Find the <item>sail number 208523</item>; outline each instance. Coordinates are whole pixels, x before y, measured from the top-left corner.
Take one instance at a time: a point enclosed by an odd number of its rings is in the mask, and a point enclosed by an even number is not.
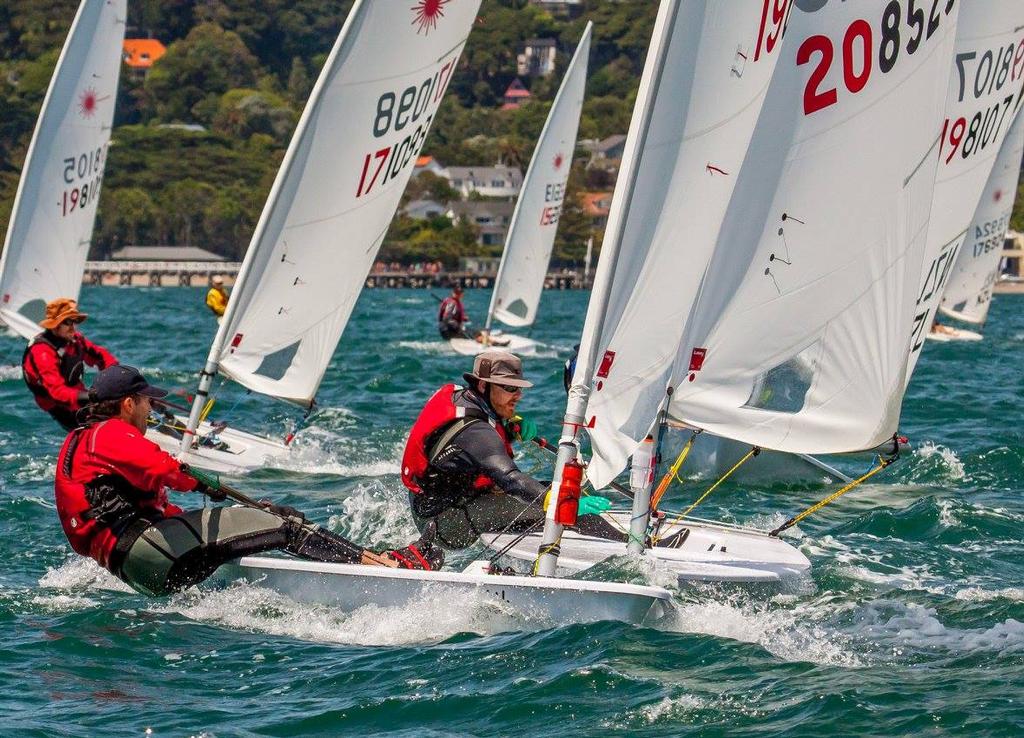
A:
[[[922,45],[931,39],[942,23],[942,19],[952,11],[956,0],[889,0],[876,27],[864,19],[856,19],[847,26],[841,42],[841,70],[845,87],[851,94],[859,93],[868,83],[872,75],[876,56],[878,70],[883,74],[890,73],[901,57],[915,54]],[[803,40],[797,51],[796,64],[800,66],[807,64],[817,55],[817,62],[806,83],[803,99],[804,114],[809,115],[839,102],[838,86],[827,86],[826,78],[836,57],[834,41],[826,35],[812,35]]]

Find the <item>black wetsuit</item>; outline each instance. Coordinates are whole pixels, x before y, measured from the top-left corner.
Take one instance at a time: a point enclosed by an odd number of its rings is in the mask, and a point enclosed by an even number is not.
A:
[[[431,520],[437,521],[438,539],[449,548],[462,548],[473,544],[483,532],[517,532],[542,528],[545,515],[542,501],[550,485],[536,480],[519,469],[509,454],[501,437],[492,425],[501,422],[486,400],[471,389],[457,390],[453,397],[456,406],[467,408],[466,418],[454,421],[461,424],[461,429],[442,446],[437,446],[452,425],[443,427],[427,437],[425,446],[430,464],[421,482],[422,494],[409,493],[416,523],[421,529]],[[579,517],[576,529],[589,535],[625,541],[627,537],[595,514]],[[474,482],[482,475],[494,481],[494,487],[482,490],[474,487]]]

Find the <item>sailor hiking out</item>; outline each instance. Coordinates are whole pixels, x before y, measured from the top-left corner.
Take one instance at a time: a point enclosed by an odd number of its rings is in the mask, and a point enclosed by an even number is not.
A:
[[[402,460],[402,480],[408,490],[415,521],[422,531],[431,521],[436,522],[438,541],[451,548],[464,548],[474,543],[482,532],[523,531],[543,523],[545,515],[543,500],[549,486],[520,471],[513,458],[512,440],[529,442],[537,435],[535,422],[515,413],[524,389],[533,385],[524,377],[520,358],[502,350],[489,350],[475,357],[473,372],[462,375],[469,386],[444,385],[429,399],[412,428]],[[577,530],[586,534],[624,541],[626,537],[598,516],[611,505],[605,497],[589,496],[581,499]]]
[[[22,359],[22,375],[38,406],[53,417],[66,431],[78,426],[76,418],[78,411],[90,401],[90,394],[83,381],[85,364],[102,370],[119,363],[108,350],[90,341],[77,330],[77,325],[86,320],[87,315],[79,311],[75,299],[59,298],[47,304],[45,318],[39,323],[45,330],[34,338],[25,350]]]
[[[226,561],[276,548],[309,560],[342,563],[357,563],[421,569],[437,569],[443,562],[443,553],[430,544],[429,536],[403,549],[385,553],[375,553],[310,523],[294,508],[261,502],[252,507],[213,507],[186,511],[170,502],[165,489],[200,492],[219,502],[227,496],[217,477],[187,468],[143,436],[152,402],[167,395],[165,391],[151,386],[135,368],[119,365],[100,371],[91,389],[95,402],[89,406],[87,423],[69,433],[58,456],[55,484],[56,504],[63,529],[75,553],[90,557],[137,590],[151,596],[169,593],[201,582]]]

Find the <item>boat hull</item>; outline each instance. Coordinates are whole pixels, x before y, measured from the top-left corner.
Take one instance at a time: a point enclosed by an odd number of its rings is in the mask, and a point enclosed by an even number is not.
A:
[[[504,350],[522,356],[527,356],[535,354],[537,349],[537,342],[529,338],[512,334],[507,334],[500,331],[492,331],[491,336],[496,339],[509,339],[507,344],[496,345],[492,343],[488,345],[482,344],[474,340],[458,338],[450,339],[449,343],[456,352],[463,355],[475,355],[487,350],[496,349]]]
[[[216,445],[198,447],[185,454],[180,454],[180,435],[163,425],[147,429],[146,438],[156,443],[165,451],[175,456],[185,463],[214,473],[229,474],[245,473],[263,467],[279,465],[290,456],[290,447],[281,442],[229,427],[215,432]],[[197,430],[199,438],[208,438],[214,429],[204,421]],[[184,427],[185,419],[175,418],[175,425]]]
[[[811,564],[804,554],[785,541],[760,531],[703,521],[687,519],[685,523],[666,524],[658,534],[662,541],[678,533],[684,539],[677,548],[656,547],[645,552],[661,568],[674,575],[680,583],[696,582],[771,583],[793,580],[809,575]],[[626,552],[625,543],[581,535],[568,529],[563,535],[558,565],[569,573],[585,569],[609,557],[622,555]],[[520,560],[534,560],[540,543],[540,534],[532,534],[525,537],[508,551],[507,555]],[[481,538],[490,549],[499,550],[510,544],[516,534],[486,534]],[[628,530],[630,512],[605,513],[603,517],[619,529]]]
[[[335,564],[274,557],[255,556],[242,558],[220,567],[213,581],[224,584],[245,580],[269,588],[300,602],[336,607],[349,611],[370,605],[381,607],[402,607],[428,596],[448,593],[481,597],[499,607],[529,618],[561,623],[612,620],[638,624],[661,616],[668,608],[672,593],[660,587],[610,582],[443,571],[428,572],[351,564]]]
[[[970,330],[952,327],[953,326],[943,326],[942,331],[938,332],[929,332],[926,337],[929,340],[940,342],[972,342],[981,341],[983,338],[982,334]]]

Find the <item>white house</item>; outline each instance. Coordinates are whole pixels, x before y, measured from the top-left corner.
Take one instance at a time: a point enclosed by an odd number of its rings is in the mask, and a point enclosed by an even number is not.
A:
[[[517,196],[522,185],[523,175],[519,168],[500,165],[492,167],[448,167],[447,176],[453,188],[460,192],[463,198],[469,197],[470,193],[475,192],[482,197],[507,198],[513,198]]]

